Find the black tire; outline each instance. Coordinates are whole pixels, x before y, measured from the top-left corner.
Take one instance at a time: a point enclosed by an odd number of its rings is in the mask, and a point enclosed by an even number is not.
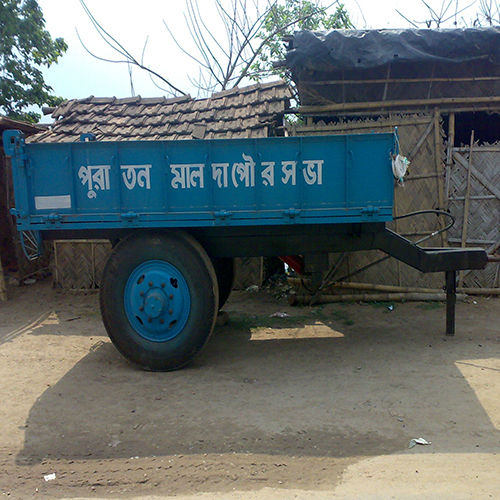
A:
[[[213,258],[212,262],[216,273],[219,291],[219,309],[222,309],[228,298],[232,290],[234,282],[235,271],[234,258]]]
[[[130,236],[119,243],[114,249],[105,266],[100,294],[101,313],[105,327],[112,342],[124,357],[146,370],[157,371],[166,371],[179,369],[187,364],[199,353],[210,337],[216,320],[218,308],[218,291],[217,278],[211,260],[198,242],[188,234],[180,231],[161,233],[144,233]],[[175,267],[184,281],[183,290],[187,290],[190,302],[189,308],[184,308],[185,313],[182,330],[171,339],[153,341],[147,338],[135,328],[130,319],[130,308],[125,308],[125,292],[129,279],[138,268],[151,262]],[[131,286],[138,288],[134,281]]]

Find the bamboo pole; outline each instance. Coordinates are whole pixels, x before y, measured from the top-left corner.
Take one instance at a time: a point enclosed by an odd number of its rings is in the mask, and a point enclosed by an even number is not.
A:
[[[451,173],[453,162],[453,152],[455,136],[455,113],[449,113],[448,134],[447,155],[446,159],[445,182],[445,189],[446,209],[450,208],[449,207],[449,191],[450,187]]]
[[[396,126],[401,127],[406,125],[411,126],[422,124],[428,124],[433,122],[426,118],[421,118],[407,119],[403,118],[399,120],[379,121],[358,122],[350,123],[351,122],[336,124],[329,124],[320,126],[316,124],[309,126],[304,125],[299,127],[293,127],[294,134],[297,135],[318,131],[348,131],[364,129],[387,128],[391,129]]]
[[[473,151],[486,152],[500,152],[500,146],[482,146],[479,145],[472,148]],[[459,153],[468,152],[470,151],[470,147],[457,147],[453,150]]]
[[[284,111],[287,114],[301,113],[302,114],[314,114],[324,112],[363,109],[363,110],[403,106],[428,106],[456,104],[498,103],[500,102],[500,96],[487,96],[483,97],[468,97],[446,98],[418,99],[414,99],[387,101],[349,102],[351,103],[335,103],[324,105],[317,105],[301,106],[297,108],[290,108]]]
[[[464,293],[468,295],[496,295],[500,296],[500,288],[475,288],[461,287],[457,287],[457,291]]]
[[[321,86],[322,85],[353,84],[363,84],[363,85],[375,83],[417,83],[440,82],[466,82],[491,81],[500,80],[500,76],[494,76],[490,77],[472,77],[450,78],[437,77],[425,78],[400,78],[378,79],[364,80],[366,79],[354,80],[309,80],[303,81],[300,83],[307,85]]]
[[[378,118],[384,115],[384,119],[392,118],[395,114],[400,115],[414,115],[417,113],[425,111],[417,107],[407,106],[409,107],[402,107],[396,110],[377,108],[354,111],[349,110],[333,111],[337,116],[361,117],[365,119],[372,116]],[[465,104],[461,106],[451,104],[447,106],[440,105],[441,113],[456,112],[454,113],[468,112],[489,111],[496,112],[498,109],[498,103],[493,102],[482,105],[472,103],[469,105]],[[319,117],[323,116],[332,117],[332,110],[320,110],[309,113],[314,116]],[[285,114],[306,114],[298,108],[290,108],[284,111]]]
[[[369,291],[371,290],[376,291],[392,293],[414,293],[433,294],[441,292],[440,289],[417,287],[407,287],[392,285],[385,285],[368,283],[346,282],[336,282],[325,288],[328,289],[347,289]],[[469,288],[461,287],[456,289],[462,293],[470,295],[500,295],[500,288]],[[296,278],[288,278],[288,282],[293,285],[300,285],[303,281],[308,284],[309,280],[303,280]]]
[[[467,177],[466,190],[464,204],[464,210],[462,231],[461,240],[461,246],[462,248],[466,247],[467,240],[468,220],[470,204],[470,191],[471,177],[472,155],[472,150],[474,142],[474,129],[471,133],[470,143],[469,160],[468,159]],[[462,285],[464,277],[464,273],[461,271],[459,274],[458,286]]]
[[[315,304],[320,304],[355,301],[370,302],[379,302],[422,301],[446,301],[446,292],[437,292],[433,293],[381,293],[371,294],[323,295],[318,296],[306,295],[289,295],[289,305],[309,305],[313,299]],[[466,294],[457,294],[457,299],[462,300],[466,298]]]
[[[441,148],[440,125],[440,112],[437,106],[434,110],[434,137],[435,169],[437,177],[438,197],[439,207],[440,211],[445,209],[444,202],[444,190],[442,174],[442,160],[440,152]],[[441,232],[440,237],[442,246],[446,246],[446,240],[444,232]],[[440,230],[444,228],[444,223],[441,217],[437,217]]]

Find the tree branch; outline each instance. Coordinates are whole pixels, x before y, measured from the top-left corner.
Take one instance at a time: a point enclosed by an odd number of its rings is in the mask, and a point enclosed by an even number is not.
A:
[[[137,61],[127,49],[110,34],[102,26],[95,18],[86,5],[84,0],[80,0],[83,9],[89,19],[97,32],[106,44],[116,52],[126,59],[124,60],[112,60],[100,57],[94,54],[86,47],[77,30],[77,34],[81,44],[90,55],[99,60],[116,63],[130,63],[157,77],[176,92],[182,95],[188,95],[164,77],[141,62]],[[145,47],[142,53],[144,54]]]

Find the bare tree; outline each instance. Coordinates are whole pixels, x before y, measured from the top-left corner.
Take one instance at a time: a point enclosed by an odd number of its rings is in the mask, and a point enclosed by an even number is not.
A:
[[[206,24],[199,0],[185,0],[184,18],[190,40],[180,41],[173,28],[164,19],[163,23],[171,40],[184,55],[196,62],[199,69],[197,78],[189,76],[190,83],[198,89],[200,94],[207,94],[217,90],[224,90],[237,86],[244,80],[254,75],[254,64],[271,40],[289,31],[291,27],[298,26],[316,16],[324,16],[327,10],[333,6],[343,9],[337,0],[324,8],[321,4],[321,0],[286,0],[299,5],[298,14],[292,19],[284,18],[271,29],[262,30],[266,21],[284,0],[212,0],[211,5],[216,9],[218,22],[216,26]],[[78,34],[80,41],[87,52],[95,58],[112,63],[125,63],[139,68],[148,72],[154,85],[171,95],[186,94],[170,80],[144,63],[144,57],[148,42],[147,38],[140,57],[135,56],[97,20],[89,9],[84,0],[80,0],[82,7],[102,41],[117,55],[116,59],[105,58],[91,52]],[[307,8],[301,9],[304,4]]]
[[[500,25],[500,3],[496,0],[479,0],[479,8],[478,12],[477,17],[478,24],[483,25],[483,24],[491,26],[496,25]]]
[[[427,10],[428,17],[423,20],[412,20],[399,10],[395,9],[397,13],[415,28],[441,28],[446,24],[452,22],[453,26],[478,26],[487,25],[491,26],[500,23],[499,3],[495,0],[475,0],[465,3],[458,0],[442,0],[440,5],[436,3],[433,7],[430,1],[422,0],[420,1]],[[473,19],[468,20],[464,18],[463,14],[476,4],[478,10]]]
[[[147,45],[148,37],[146,39],[140,60],[133,56],[129,50],[103,27],[101,23],[95,18],[90,10],[87,6],[84,0],[79,0],[86,14],[100,37],[108,47],[112,49],[117,55],[118,59],[111,59],[102,57],[92,52],[86,45],[81,38],[77,29],[77,35],[84,49],[93,57],[99,60],[110,63],[123,64],[139,67],[161,81],[166,85],[171,93],[186,95],[186,93],[179,89],[166,78],[144,64],[144,56]],[[132,78],[131,73],[129,68],[129,77]]]

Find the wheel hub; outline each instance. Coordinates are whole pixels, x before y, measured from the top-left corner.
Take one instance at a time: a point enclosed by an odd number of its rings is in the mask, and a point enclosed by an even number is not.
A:
[[[155,319],[161,317],[168,303],[168,299],[162,291],[158,289],[153,289],[150,291],[148,291],[144,301],[144,311],[148,317]]]
[[[154,260],[142,263],[132,272],[125,287],[124,298],[125,310],[129,321],[135,330],[144,338],[151,341],[162,342],[172,339],[182,331],[187,321],[190,310],[190,295],[186,281],[178,269],[167,262]]]

